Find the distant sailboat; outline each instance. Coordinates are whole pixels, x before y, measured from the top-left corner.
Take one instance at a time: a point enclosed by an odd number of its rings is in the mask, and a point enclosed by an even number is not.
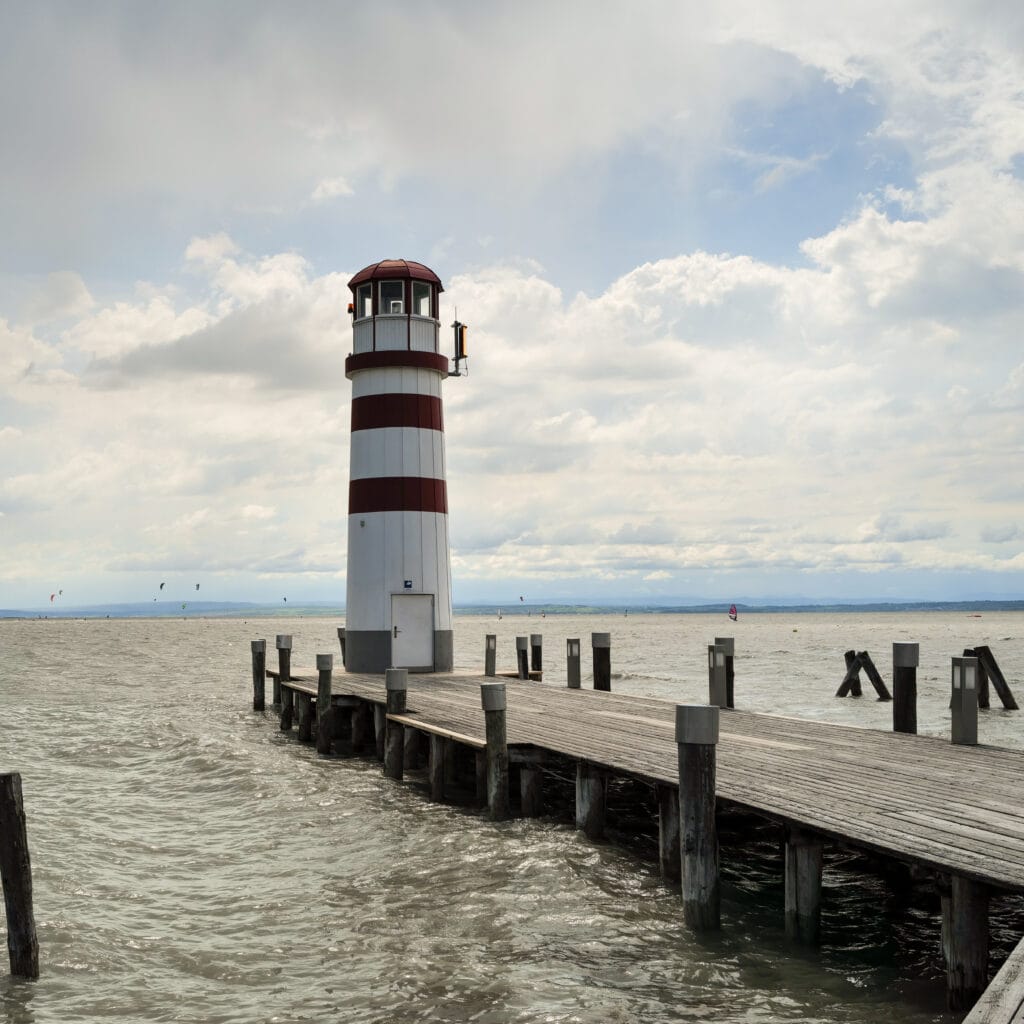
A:
[[[729,618],[733,621],[737,621],[738,615],[737,609],[735,604],[731,604],[729,610]]]

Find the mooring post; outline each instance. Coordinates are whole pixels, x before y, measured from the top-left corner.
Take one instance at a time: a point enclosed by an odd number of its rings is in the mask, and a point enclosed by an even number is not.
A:
[[[509,786],[509,763],[507,743],[506,716],[507,701],[505,683],[481,683],[481,701],[485,716],[487,783],[487,794],[490,819],[495,821],[507,819],[510,815]]]
[[[496,675],[496,655],[497,639],[496,634],[487,634],[485,638],[485,668],[484,672],[485,676],[492,677]]]
[[[532,671],[542,672],[542,645],[543,641],[542,634],[530,634],[530,666]]]
[[[940,886],[942,909],[942,944],[947,970],[947,1005],[950,1010],[959,1011],[971,1008],[987,987],[988,978],[989,930],[989,892],[983,884],[954,874],[949,880],[948,886]]]
[[[30,979],[39,979],[39,950],[34,916],[31,867],[24,808],[21,775],[17,772],[0,774],[0,881],[2,885],[6,910],[7,936],[11,974]]]
[[[952,665],[951,743],[976,746],[978,739],[978,715],[976,682],[978,660],[974,658],[954,658]]]
[[[611,633],[592,633],[592,655],[594,690],[611,691],[611,668],[610,657]]]
[[[405,739],[403,724],[391,720],[389,716],[386,720],[384,752],[384,776],[402,781]],[[386,700],[386,712],[388,716],[405,714],[406,709],[408,674],[406,669],[396,668],[388,668],[385,674]]]
[[[581,670],[580,666],[581,658],[580,651],[582,642],[577,638],[569,638],[567,642],[566,664],[567,668],[567,688],[581,688]]]
[[[337,631],[341,652],[342,665],[345,666],[346,648],[346,627],[338,627]]]
[[[728,707],[725,659],[725,650],[716,640],[716,644],[708,645],[709,705],[721,708]]]
[[[605,794],[606,779],[604,774],[598,766],[583,760],[577,761],[575,821],[576,828],[583,831],[589,839],[595,840],[603,837],[605,828],[606,792]]]
[[[265,707],[266,652],[266,639],[251,641],[253,685],[253,711],[263,711]]]
[[[804,944],[815,945],[820,941],[820,930],[823,849],[821,839],[795,828],[787,828],[785,839],[785,929],[788,937]]]
[[[919,644],[908,642],[893,642],[893,732],[917,734],[916,700],[917,696],[917,668],[919,664]]]
[[[316,749],[319,754],[330,755],[334,737],[336,712],[332,705],[332,686],[333,654],[317,654],[316,661],[318,676],[317,707],[317,730]]]
[[[681,866],[679,815],[679,798],[678,787],[666,784],[657,784],[657,792],[659,819],[659,864],[662,877],[669,881],[679,883]]]
[[[516,645],[517,669],[518,678],[524,680],[529,678],[529,667],[528,638],[525,636],[517,636],[515,641]]]
[[[277,707],[281,706],[282,697],[281,682],[290,680],[291,651],[292,647],[292,635],[278,634],[276,638],[276,646],[278,653],[278,678],[274,680],[272,695],[273,706]]]
[[[735,640],[731,637],[716,637],[713,643],[723,649],[725,661],[725,677],[726,707],[731,709],[735,707],[734,698],[734,662]]]
[[[280,710],[280,731],[289,732],[292,728],[294,713],[294,691],[288,686],[280,688],[278,699]]]
[[[719,929],[720,925],[719,847],[715,815],[716,746],[719,738],[719,707],[704,705],[676,705],[675,737],[678,747],[681,884],[684,919],[691,928],[700,931]]]

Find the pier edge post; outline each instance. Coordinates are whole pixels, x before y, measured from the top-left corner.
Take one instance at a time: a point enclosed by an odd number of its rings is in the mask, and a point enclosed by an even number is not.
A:
[[[316,665],[318,673],[316,748],[318,753],[327,755],[331,753],[334,736],[336,711],[332,706],[332,685],[333,655],[328,653],[316,655]]]
[[[383,773],[387,777],[401,782],[403,775],[405,738],[403,725],[386,717],[385,722],[384,759]],[[406,669],[388,668],[385,674],[386,700],[386,715],[400,715],[406,711],[407,697],[408,674]]]
[[[278,678],[274,680],[272,695],[272,702],[275,707],[279,707],[281,703],[281,682],[290,680],[290,675],[292,640],[292,635],[286,634],[277,634],[275,643],[278,654]]]
[[[911,734],[917,734],[917,715],[916,711],[917,691],[917,669],[919,665],[919,643],[905,642],[893,642],[893,731]]]
[[[266,639],[251,641],[253,685],[253,711],[265,711],[266,650]]]
[[[23,801],[22,782],[20,772],[0,774],[0,871],[6,911],[7,937],[11,975],[37,980],[39,976],[39,948],[34,915],[31,866]]]
[[[530,634],[530,665],[531,671],[542,672],[542,647],[543,639],[542,634]]]
[[[485,676],[492,677],[496,675],[496,656],[497,638],[496,634],[486,634],[485,639],[485,667],[484,672]]]
[[[735,639],[731,637],[715,637],[714,644],[723,648],[725,660],[725,685],[726,707],[732,710],[735,706],[734,699],[734,691],[735,671],[734,667],[735,653]]]
[[[592,633],[593,689],[607,692],[611,692],[611,668],[610,657],[611,633]]]
[[[506,820],[510,815],[509,786],[509,763],[507,743],[506,715],[507,705],[506,687],[504,683],[481,683],[481,703],[485,716],[487,783],[487,800],[490,819],[494,821]]]
[[[951,743],[955,744],[968,745],[976,745],[978,741],[977,668],[978,658],[959,658],[953,657],[952,665]]]
[[[581,683],[580,657],[581,642],[579,638],[570,638],[566,640],[567,646],[566,664],[567,674],[567,688],[581,689]]]
[[[784,891],[785,913],[785,930],[788,937],[806,945],[817,945],[820,940],[823,846],[820,839],[797,828],[787,828],[785,836],[785,878]]]
[[[707,646],[708,662],[709,697],[708,704],[720,708],[728,708],[725,658],[726,660],[725,647],[717,642]]]
[[[688,926],[699,932],[720,929],[719,846],[715,816],[716,747],[719,736],[719,707],[704,705],[676,705],[675,738],[678,747],[681,884],[684,919]]]
[[[528,637],[524,636],[517,636],[515,640],[517,663],[517,672],[519,680],[525,680],[530,678],[529,671]]]

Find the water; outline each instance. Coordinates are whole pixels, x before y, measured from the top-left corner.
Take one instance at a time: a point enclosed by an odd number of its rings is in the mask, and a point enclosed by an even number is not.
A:
[[[390,784],[368,760],[319,760],[312,749],[278,733],[273,716],[252,714],[249,639],[293,633],[295,667],[311,665],[315,652],[337,651],[335,619],[293,618],[276,620],[0,620],[0,769],[23,773],[43,974],[37,983],[0,978],[0,1022],[141,1021],[219,1022],[370,1021],[590,1022],[945,1021],[936,901],[925,886],[909,894],[850,851],[830,851],[825,874],[824,946],[813,952],[788,946],[782,934],[781,869],[775,830],[745,818],[723,821],[724,932],[710,939],[696,939],[682,927],[677,896],[662,884],[643,844],[591,843],[573,831],[563,803],[548,819],[491,824],[468,810],[429,803],[421,785]],[[737,703],[742,707],[891,729],[891,707],[870,698],[835,700],[846,648],[868,649],[888,679],[892,640],[920,640],[919,730],[948,736],[948,658],[977,643],[989,643],[1019,698],[1024,670],[1024,615],[749,615],[733,625],[723,616],[458,617],[455,659],[460,670],[478,670],[486,632],[499,634],[499,664],[512,667],[516,633],[543,632],[546,675],[553,684],[564,680],[565,636],[582,637],[586,676],[590,631],[611,631],[614,690],[691,702],[706,699],[705,646],[716,634],[736,636]],[[1024,715],[992,709],[981,716],[981,741],[1024,748]],[[1024,916],[1014,900],[995,904],[996,960],[1024,930]],[[620,811],[647,812],[644,793],[627,787],[613,797]]]

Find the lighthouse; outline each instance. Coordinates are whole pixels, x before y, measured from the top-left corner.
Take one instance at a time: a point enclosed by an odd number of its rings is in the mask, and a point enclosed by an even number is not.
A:
[[[441,384],[449,374],[449,359],[439,352],[438,303],[443,284],[434,272],[422,264],[400,259],[380,261],[361,270],[348,282],[352,293],[353,347],[346,361],[346,376],[352,381],[345,668],[355,672],[381,673],[390,667],[403,667],[415,672],[452,671],[453,645],[447,491]],[[457,359],[461,334],[456,326]]]

